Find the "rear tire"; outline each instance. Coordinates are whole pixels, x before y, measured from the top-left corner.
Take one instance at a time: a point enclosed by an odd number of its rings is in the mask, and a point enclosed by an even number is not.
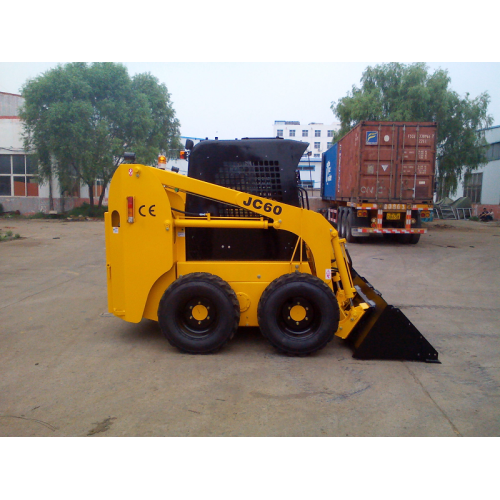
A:
[[[418,234],[413,233],[415,234],[411,234],[409,240],[409,244],[417,244],[419,242],[421,234],[420,236],[419,232]]]
[[[394,235],[396,239],[396,242],[402,244],[406,244],[410,243],[412,234],[397,234],[395,235]]]
[[[411,233],[409,240],[409,244],[416,244],[419,242],[421,234],[419,233],[413,233],[412,235]],[[422,222],[420,212],[417,215],[417,220],[415,226],[415,228],[421,228],[422,226]]]
[[[338,229],[339,237],[341,238],[345,238],[345,210],[342,206],[339,210],[339,216]]]
[[[346,214],[345,233],[346,242],[351,243],[357,242],[357,238],[353,236],[351,231],[354,224],[354,217],[355,217],[354,213],[352,209],[348,209]]]
[[[338,303],[331,289],[320,279],[311,275],[298,273],[284,275],[271,282],[262,295],[258,307],[258,322],[262,333],[270,342],[273,346],[282,352],[291,355],[307,355],[323,348],[333,337],[338,328],[340,313]]]
[[[158,312],[158,319],[162,332],[171,345],[182,351],[193,354],[207,354],[218,350],[234,336],[239,324],[240,310],[237,296],[228,283],[217,276],[207,273],[191,273],[180,278],[173,282],[165,292],[160,302]]]

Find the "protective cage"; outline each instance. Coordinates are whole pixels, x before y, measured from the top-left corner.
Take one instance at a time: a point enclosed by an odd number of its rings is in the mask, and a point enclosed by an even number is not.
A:
[[[301,199],[296,177],[296,169],[302,155],[309,143],[273,138],[249,139],[239,140],[208,140],[198,143],[193,149],[189,157],[188,176],[197,179],[294,206],[301,206]],[[296,236],[285,231],[267,230],[250,232],[244,229],[221,229],[187,228],[186,233],[186,255],[188,260],[257,260],[261,261],[290,260],[297,240]],[[189,194],[186,199],[186,211],[190,213],[209,213],[213,216],[222,217],[261,217],[251,211]]]

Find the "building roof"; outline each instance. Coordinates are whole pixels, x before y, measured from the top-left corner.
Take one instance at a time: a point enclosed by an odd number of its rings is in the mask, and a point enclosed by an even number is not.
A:
[[[482,131],[486,131],[495,129],[500,128],[500,125],[495,125],[497,126],[494,126],[482,129],[479,129],[478,132]]]

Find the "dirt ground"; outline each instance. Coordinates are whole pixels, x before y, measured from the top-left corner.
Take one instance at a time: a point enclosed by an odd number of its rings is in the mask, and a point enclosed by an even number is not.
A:
[[[497,222],[433,221],[418,245],[403,245],[381,241],[348,245],[355,269],[382,293],[387,302],[399,307],[438,351],[441,364],[392,361],[362,361],[353,359],[350,347],[337,337],[318,354],[299,359],[278,354],[255,329],[240,329],[234,340],[219,354],[197,357],[180,353],[163,338],[156,322],[127,323],[107,313],[104,226],[102,221],[17,220],[0,218],[0,229],[21,234],[20,240],[0,242],[0,436],[500,436],[500,264],[500,227]]]

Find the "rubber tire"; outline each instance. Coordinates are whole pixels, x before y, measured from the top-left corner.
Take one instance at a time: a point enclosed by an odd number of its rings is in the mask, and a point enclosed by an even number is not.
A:
[[[345,236],[346,240],[348,243],[352,243],[357,242],[357,238],[352,235],[351,230],[353,226],[354,218],[355,216],[352,209],[349,208],[347,211],[345,220],[346,220],[344,227],[345,227]]]
[[[344,219],[345,215],[345,211],[344,207],[339,208],[338,230],[339,238],[344,238],[345,236],[345,223]]]
[[[308,355],[325,347],[332,339],[338,328],[340,314],[337,300],[331,289],[320,279],[312,275],[300,273],[284,274],[270,283],[261,296],[258,307],[258,321],[261,332],[275,348],[288,355]],[[291,320],[287,325],[288,304],[293,301],[302,301],[310,306],[308,316],[300,327],[290,326]]]
[[[171,345],[186,353],[197,354],[206,354],[215,352],[221,348],[234,337],[239,324],[240,314],[239,302],[235,293],[228,283],[217,276],[207,273],[192,273],[183,276],[173,282],[165,292],[159,304],[158,317],[161,330]],[[213,305],[212,312],[215,308],[214,316],[208,316],[209,323],[198,328],[187,318],[189,303],[196,300]]]
[[[406,244],[410,243],[412,234],[396,234],[395,237],[396,242],[402,244]]]
[[[413,233],[415,234],[411,234],[408,243],[411,244],[416,244],[419,242],[421,234],[417,234]]]
[[[417,232],[417,234],[414,233],[410,235],[410,237],[408,243],[413,245],[418,243],[420,239],[421,234]],[[422,226],[422,221],[419,213],[418,212],[417,217],[417,221],[415,225],[416,228],[421,228]]]
[[[400,243],[401,244],[416,244],[419,242],[420,238],[420,234],[417,234],[414,233],[410,234],[403,234],[395,235],[396,237],[396,242]],[[417,228],[421,228],[421,222],[420,215],[417,215],[417,223],[412,227]]]

